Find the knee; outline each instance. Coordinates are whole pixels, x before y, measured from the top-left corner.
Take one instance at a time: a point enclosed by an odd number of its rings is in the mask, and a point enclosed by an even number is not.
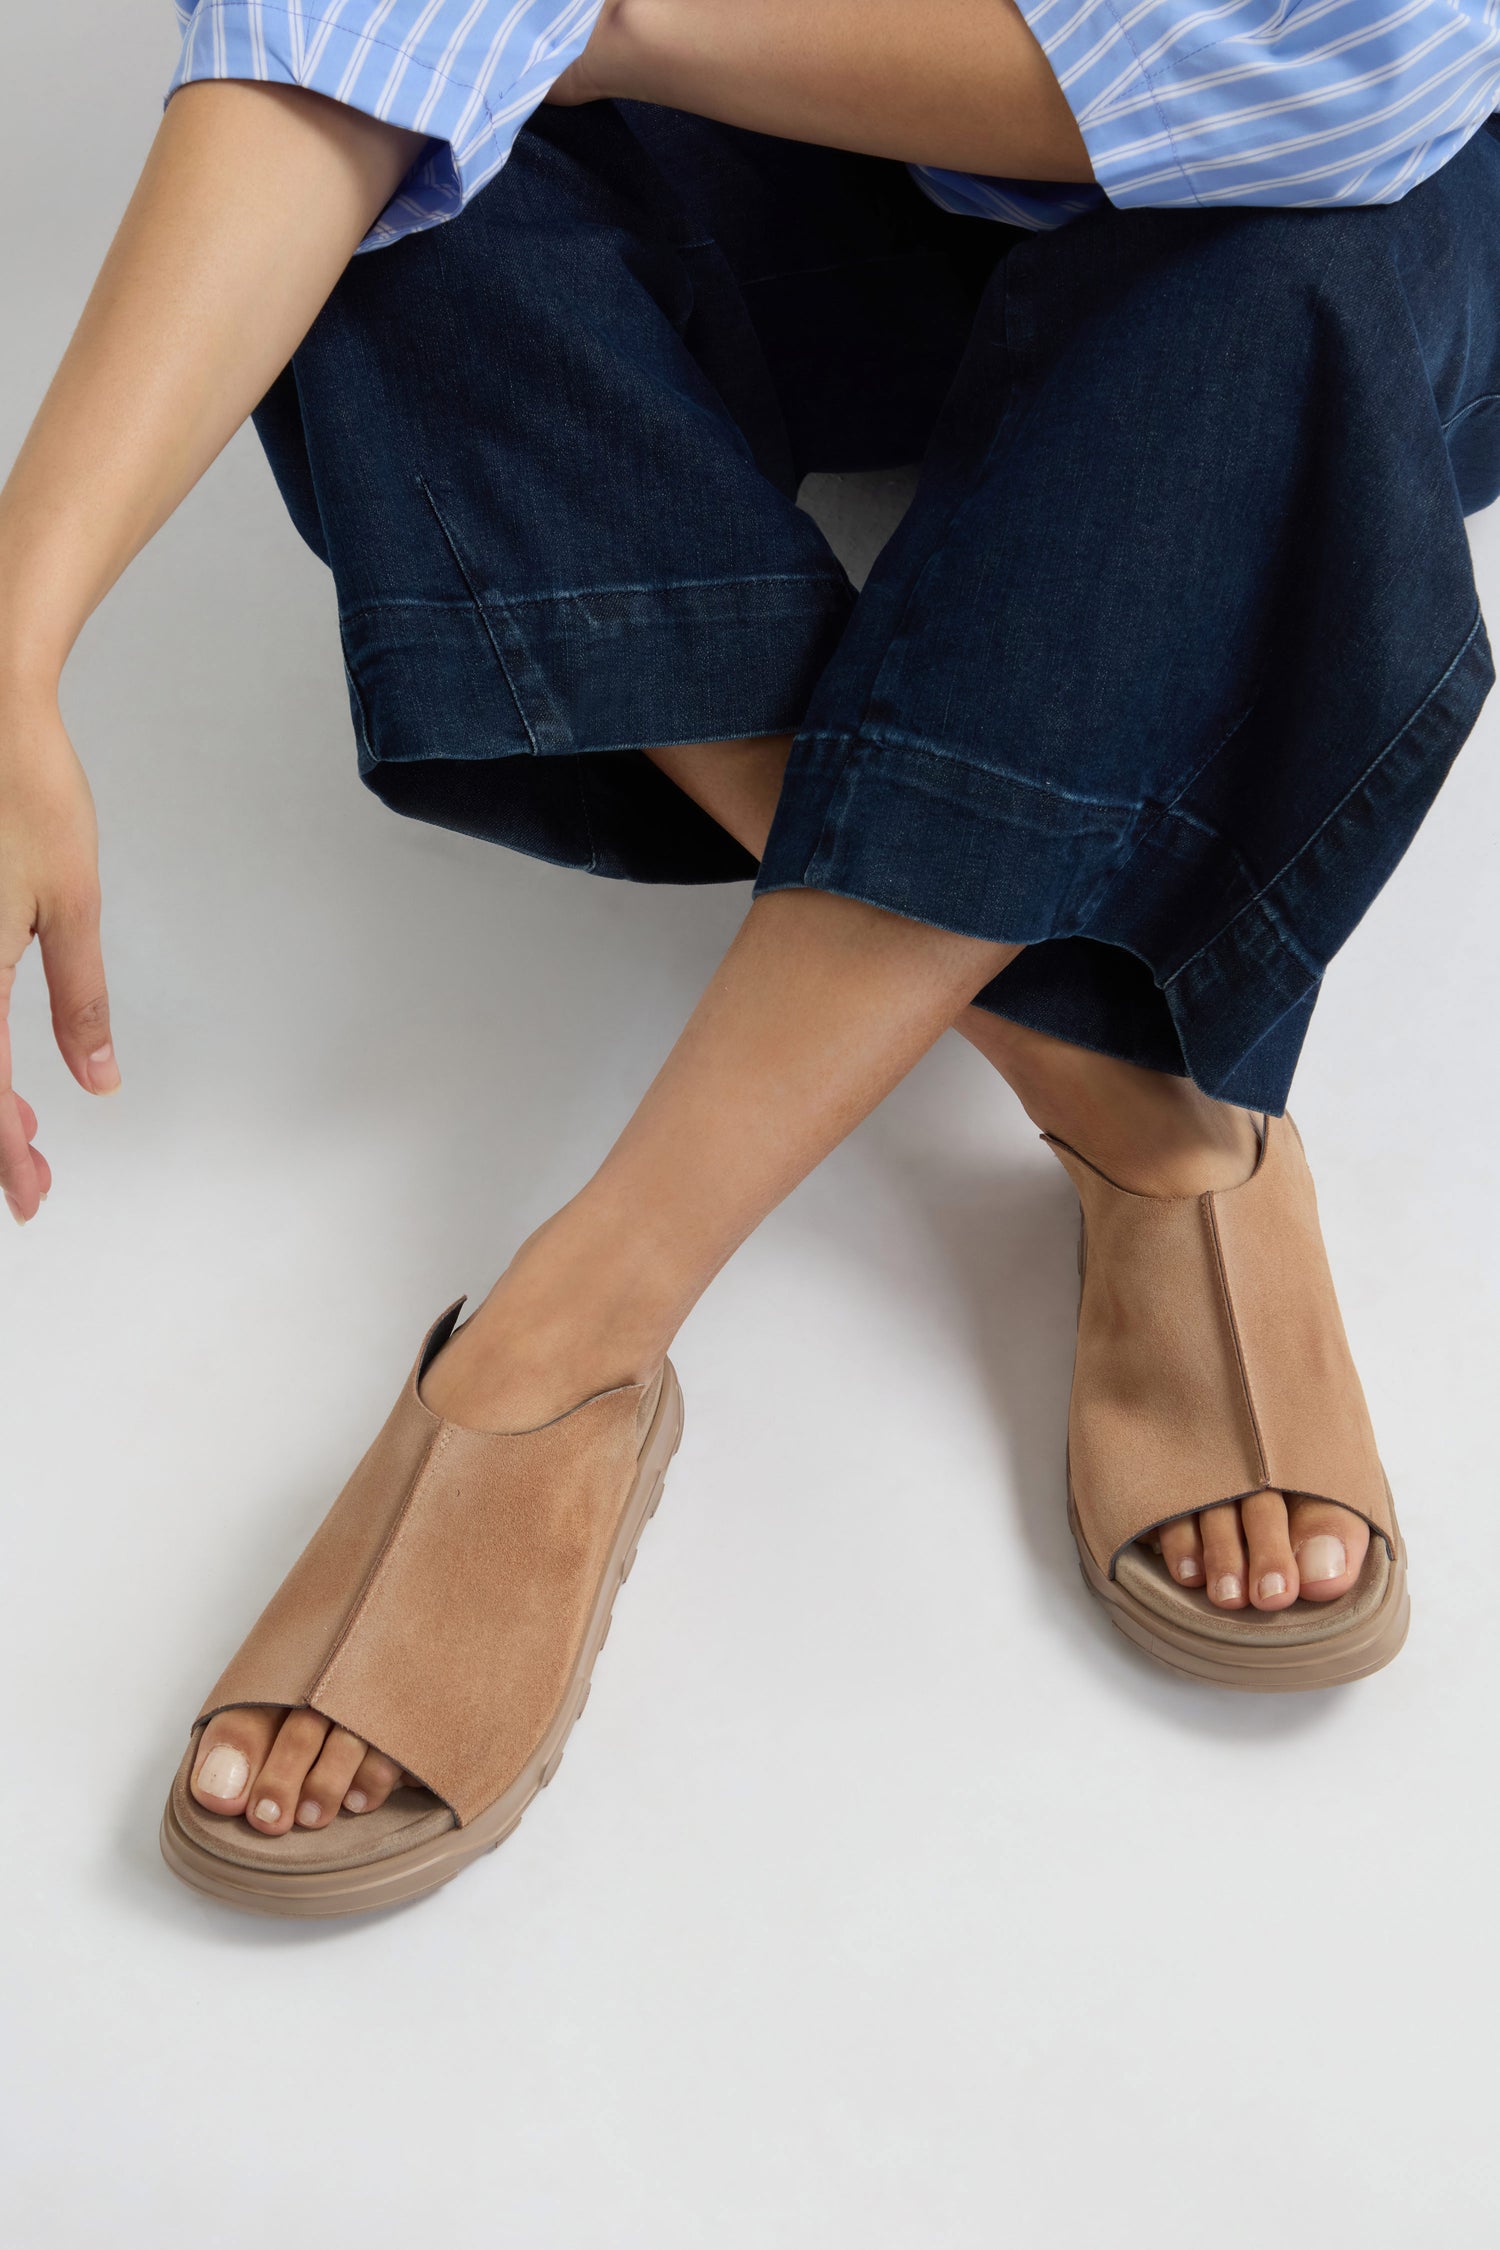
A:
[[[1336,212],[1248,210],[1235,215],[1239,223],[1225,234],[1220,246],[1227,270],[1226,285],[1234,291],[1245,317],[1262,335],[1309,333],[1330,319],[1343,326],[1376,328],[1388,322],[1391,288],[1395,273],[1393,207],[1371,206]]]
[[[1213,226],[1201,257],[1189,261],[1173,294],[1185,383],[1191,370],[1195,399],[1215,399],[1247,439],[1255,432],[1291,456],[1327,413],[1405,422],[1426,393],[1429,419],[1431,402],[1405,301],[1386,208],[1371,207],[1343,212],[1239,210]]]
[[[1396,203],[1332,212],[1247,213],[1258,222],[1240,235],[1241,316],[1246,346],[1305,372],[1335,370],[1343,419],[1361,402],[1370,420],[1397,425],[1436,456],[1446,439],[1464,509],[1485,504],[1500,487],[1500,416],[1493,404],[1500,387],[1500,307],[1489,279],[1489,256],[1480,257],[1446,194],[1435,179]]]

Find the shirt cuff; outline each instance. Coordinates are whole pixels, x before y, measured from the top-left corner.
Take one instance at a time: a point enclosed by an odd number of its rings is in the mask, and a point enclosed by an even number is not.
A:
[[[1500,50],[1478,9],[1424,0],[1330,24],[1328,7],[1288,8],[1283,0],[1234,0],[1208,9],[1198,0],[1017,0],[1075,115],[1100,188],[1121,207],[1250,205],[1309,208],[1394,202],[1456,154],[1500,102]]]
[[[302,86],[393,125],[428,135],[430,144],[358,247],[368,251],[451,219],[503,166],[525,121],[588,42],[604,0],[527,7],[499,0],[426,0],[365,7],[344,24],[345,0],[304,0],[300,7],[271,0],[199,0],[185,27],[183,49],[165,99],[187,83],[227,79]]]

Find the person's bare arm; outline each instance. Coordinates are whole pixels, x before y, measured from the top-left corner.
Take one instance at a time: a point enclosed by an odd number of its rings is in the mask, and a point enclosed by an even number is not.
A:
[[[1093,177],[1082,136],[1050,65],[1013,0],[609,0],[587,51],[553,90],[553,99],[567,104],[609,96],[657,102],[752,130],[930,166],[1054,182],[1087,182]]]
[[[300,90],[228,81],[187,85],[170,102],[144,171],[76,331],[0,499],[0,1184],[17,1219],[33,1216],[51,1175],[29,1143],[31,1121],[12,1089],[7,1014],[16,965],[34,933],[39,939],[58,1046],[80,1086],[104,1094],[120,1083],[111,1046],[99,927],[96,837],[90,790],[58,716],[60,670],[88,615],[222,449],[291,356],[357,245],[423,148],[422,139]]]

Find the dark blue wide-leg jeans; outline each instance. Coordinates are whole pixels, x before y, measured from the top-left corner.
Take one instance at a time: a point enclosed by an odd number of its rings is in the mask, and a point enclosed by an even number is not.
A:
[[[1462,518],[1500,494],[1500,140],[1490,128],[1399,205],[1340,211],[1101,212],[1039,237],[937,212],[897,166],[747,135],[663,110],[605,104],[537,116],[502,176],[453,224],[357,260],[256,420],[294,519],[334,571],[362,776],[395,809],[598,873],[653,882],[748,877],[753,863],[648,762],[647,747],[791,732],[797,741],[757,888],[818,887],[1026,950],[980,998],[1001,1015],[1193,1079],[1219,1097],[1280,1111],[1326,966],[1402,856],[1493,679]],[[858,597],[795,494],[803,474],[922,461],[918,495]]]

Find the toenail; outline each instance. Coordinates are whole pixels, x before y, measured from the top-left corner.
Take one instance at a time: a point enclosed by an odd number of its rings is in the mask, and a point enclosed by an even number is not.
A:
[[[1286,1578],[1279,1572],[1271,1572],[1263,1576],[1259,1583],[1259,1592],[1262,1599],[1274,1598],[1286,1593]]]
[[[231,1746],[220,1744],[212,1748],[204,1758],[197,1776],[197,1790],[224,1801],[233,1801],[244,1792],[250,1777],[249,1763],[245,1755]]]
[[[358,1789],[350,1789],[342,1800],[345,1808],[352,1813],[361,1813],[366,1809],[369,1801],[366,1793]]]
[[[281,1817],[279,1804],[267,1798],[259,1801],[254,1808],[255,1818],[265,1824],[275,1825]]]
[[[1241,1596],[1242,1588],[1240,1579],[1234,1575],[1225,1575],[1218,1579],[1215,1586],[1215,1596],[1221,1602],[1237,1601]]]
[[[1308,1539],[1296,1550],[1301,1578],[1305,1582],[1326,1582],[1343,1576],[1348,1569],[1347,1554],[1343,1541],[1333,1535],[1318,1535]]]
[[[321,1817],[321,1807],[311,1799],[304,1801],[299,1805],[296,1816],[297,1823],[309,1827],[316,1825]]]
[[[1199,1576],[1201,1566],[1195,1558],[1189,1556],[1181,1559],[1177,1566],[1177,1574],[1180,1580],[1187,1582],[1194,1580]]]

